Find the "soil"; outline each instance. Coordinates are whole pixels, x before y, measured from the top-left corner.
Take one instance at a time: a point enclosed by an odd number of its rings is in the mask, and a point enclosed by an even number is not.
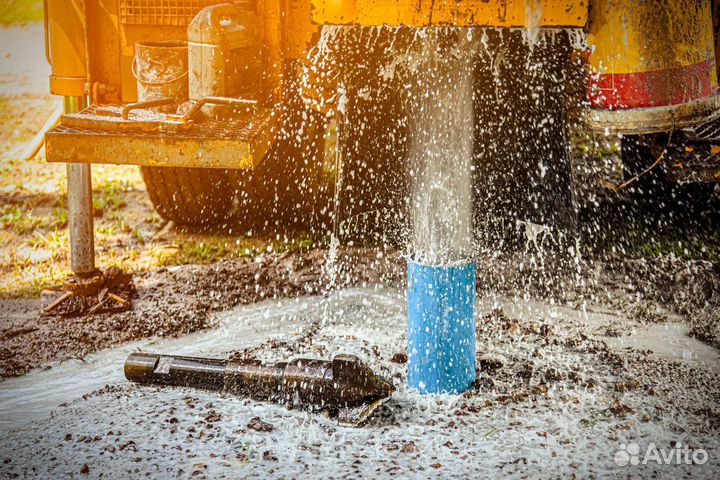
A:
[[[0,474],[27,476],[72,475],[83,471],[109,478],[152,476],[215,478],[389,478],[393,477],[442,478],[717,478],[720,423],[720,368],[717,351],[691,338],[688,353],[677,342],[682,338],[667,323],[658,342],[643,338],[644,321],[590,308],[584,310],[511,297],[485,296],[479,301],[477,331],[477,383],[462,395],[422,396],[407,386],[405,300],[401,288],[371,288],[342,289],[325,295],[289,300],[270,300],[224,312],[217,328],[190,337],[147,344],[142,349],[218,358],[234,354],[270,363],[289,358],[329,358],[338,353],[353,353],[380,375],[392,380],[397,390],[363,428],[342,428],[330,417],[222,393],[193,389],[134,385],[123,380],[118,366],[129,351],[125,347],[97,353],[89,363],[73,362],[6,382],[0,417],[9,427],[0,442]],[[699,462],[624,464],[622,453],[631,444],[640,446],[640,460],[650,447],[670,451],[685,448],[698,453]],[[50,388],[54,394],[72,376],[72,390],[49,402],[40,398],[37,391]],[[619,337],[606,335],[617,322],[636,331]],[[674,345],[667,356],[657,347]]]
[[[268,300],[310,296],[299,319],[294,317],[292,329],[255,344],[245,351],[279,359],[302,353],[328,357],[339,349],[355,351],[377,371],[393,378],[400,391],[364,431],[338,431],[325,419],[220,395],[176,389],[160,391],[102,379],[112,384],[9,433],[2,442],[0,472],[15,474],[65,473],[157,476],[160,471],[220,478],[227,467],[231,478],[251,475],[295,477],[312,472],[345,476],[408,474],[458,476],[474,469],[488,477],[511,473],[528,478],[549,467],[548,457],[559,458],[558,476],[626,476],[630,471],[603,470],[609,452],[585,444],[651,440],[667,446],[679,439],[715,452],[720,426],[718,355],[720,348],[720,266],[715,255],[682,254],[697,237],[701,248],[718,248],[718,197],[706,212],[672,213],[673,221],[660,225],[636,220],[661,214],[634,204],[625,194],[613,195],[593,184],[598,165],[588,161],[592,171],[579,179],[583,248],[565,244],[561,252],[529,242],[514,249],[477,254],[479,299],[484,309],[478,320],[478,381],[474,389],[458,399],[426,399],[407,391],[403,300],[373,299],[373,289],[360,290],[347,309],[333,312],[335,321],[320,325],[317,305],[344,293],[345,288],[387,285],[402,293],[406,265],[401,251],[376,248],[341,248],[336,262],[328,264],[329,251],[322,248],[223,260],[206,265],[178,265],[134,274],[134,304],[128,312],[70,317],[42,316],[40,299],[0,300],[0,383],[42,367],[27,377],[62,370],[60,363],[134,340],[218,331],[218,316],[240,306]],[[0,47],[0,96],[9,102],[9,113],[24,112],[0,137],[9,158],[57,105],[47,94],[47,65],[25,59],[42,58],[41,25],[1,33],[9,41]],[[182,244],[172,226],[146,220],[152,213],[142,188],[120,194],[127,204],[115,212],[132,226],[143,225],[156,242]],[[711,346],[709,368],[651,353],[646,341],[636,343],[637,332],[652,331],[659,326],[662,343],[685,354],[674,342],[690,341],[686,334]],[[62,183],[62,166],[50,168],[39,160],[16,174],[54,192],[53,197],[34,205],[50,216]],[[592,324],[547,314],[547,305],[583,312],[603,312],[603,321]],[[131,244],[131,229],[99,244],[100,258]],[[659,246],[666,236],[686,243],[678,250],[649,255],[632,249]],[[4,185],[0,204],[24,204],[15,185]],[[539,300],[544,304],[541,313],[513,312],[512,308]],[[388,325],[362,324],[382,316],[388,303],[394,307]],[[704,470],[686,471],[698,478],[716,474],[717,457]],[[636,231],[661,242],[624,241]],[[276,322],[267,329],[281,328],[272,303],[268,313]],[[8,243],[10,251],[26,243],[25,236]],[[28,117],[36,117],[28,132],[20,131]],[[646,471],[638,476],[658,476],[657,471]],[[194,353],[222,355],[226,350]],[[609,170],[617,167],[617,159],[610,159]],[[326,459],[350,459],[342,464]],[[484,305],[499,301],[500,308]]]
[[[134,282],[137,293],[130,312],[69,317],[41,315],[40,301],[16,300],[0,300],[0,311],[4,312],[0,321],[0,375],[4,377],[21,375],[36,367],[71,358],[82,358],[89,353],[120,343],[153,336],[177,336],[212,327],[212,313],[266,299],[292,297],[322,293],[327,280],[324,269],[327,253],[324,249],[280,254],[265,254],[255,259],[235,259],[204,266],[190,265],[163,268],[136,276]],[[336,287],[398,281],[401,276],[401,257],[397,252],[384,257],[373,250],[352,249],[343,251],[339,258],[340,264],[345,266],[339,273]]]
[[[16,300],[0,300],[0,310],[5,312],[0,321],[0,374],[4,377],[21,375],[34,368],[71,358],[81,358],[89,353],[120,343],[152,336],[173,337],[212,327],[212,313],[267,299],[322,294],[328,289],[327,250],[316,249],[280,254],[264,254],[254,259],[232,259],[209,265],[190,265],[169,267],[138,275],[134,279],[137,294],[131,311],[69,318],[40,315],[40,301]],[[499,254],[486,254],[478,259],[478,289],[481,295],[521,295],[578,307],[585,305],[604,305],[645,324],[668,322],[669,315],[686,322],[693,336],[720,350],[720,274],[718,264],[699,260],[693,261],[668,258],[638,259],[616,257],[583,261],[578,270],[572,259],[540,254],[507,252]],[[341,250],[337,263],[336,288],[382,284],[397,286],[404,282],[405,260],[397,250],[383,252],[375,249],[351,248]],[[618,325],[614,327],[620,334],[626,327]],[[545,269],[538,268],[539,261],[545,262]]]
[[[572,305],[601,304],[648,323],[663,322],[675,314],[690,327],[690,334],[720,349],[720,265],[708,255],[694,259],[671,252],[658,255],[626,254],[633,246],[616,238],[639,230],[641,236],[687,241],[699,236],[698,244],[719,251],[720,198],[705,211],[686,215],[681,212],[656,212],[644,205],[633,205],[629,193],[610,194],[595,181],[599,177],[609,181],[618,168],[616,157],[579,158],[576,179],[583,245],[580,256],[554,254],[530,242],[516,250],[478,254],[478,289],[481,295],[502,294],[528,296]],[[32,369],[70,358],[83,358],[88,353],[120,343],[151,336],[176,336],[212,327],[212,313],[263,299],[317,294],[327,287],[326,250],[316,249],[284,254],[263,254],[256,260],[237,258],[204,265],[138,268],[132,256],[122,254],[116,261],[138,271],[133,279],[138,293],[129,312],[68,318],[40,316],[40,300],[0,300],[0,377],[21,375]],[[3,28],[0,50],[0,99],[8,100],[22,116],[13,119],[15,131],[27,124],[33,127],[19,136],[34,132],[57,103],[47,92],[48,66],[43,58],[42,25]],[[125,250],[184,246],[189,237],[164,222],[153,222],[150,204],[139,180],[117,196],[118,209],[97,219],[98,262],[103,262]],[[17,168],[25,190],[11,183],[3,187],[0,205],[21,205],[27,215],[50,216],[62,190],[63,168],[59,165],[47,165],[39,158]],[[346,248],[337,264],[342,269],[336,287],[380,283],[403,285],[405,264],[400,252],[394,250]],[[40,232],[47,237],[62,230],[35,228],[22,235],[8,233],[0,265],[12,282],[30,276],[42,267],[54,271],[67,265],[67,243],[52,248],[26,247]],[[0,135],[0,140],[13,152],[23,146],[11,128]],[[675,218],[674,222],[637,226],[641,219],[654,217]],[[106,166],[94,170],[94,182],[111,175],[116,167]],[[211,235],[192,232],[188,234],[208,242]],[[221,246],[234,243],[233,235],[224,235]],[[12,270],[22,259],[28,265],[21,271]],[[9,254],[29,250],[28,259]],[[104,216],[120,218],[124,224],[119,226]],[[146,238],[142,242],[134,238],[135,228]],[[628,328],[618,324],[614,329],[622,335]],[[116,174],[127,178],[128,170],[117,170]]]

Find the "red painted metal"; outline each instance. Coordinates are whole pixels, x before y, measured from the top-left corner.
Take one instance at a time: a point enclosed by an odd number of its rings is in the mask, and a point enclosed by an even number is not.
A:
[[[593,108],[612,110],[618,110],[676,105],[702,98],[715,94],[718,90],[711,82],[711,73],[715,68],[715,62],[713,58],[705,61],[682,67],[656,71],[618,74],[612,74],[591,76],[588,88],[588,98]]]

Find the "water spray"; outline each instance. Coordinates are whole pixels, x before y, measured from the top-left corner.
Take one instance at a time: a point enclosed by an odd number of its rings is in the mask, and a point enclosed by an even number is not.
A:
[[[408,384],[423,394],[460,393],[470,388],[476,378],[475,335],[476,264],[472,261],[472,163],[474,127],[472,91],[472,34],[462,34],[453,38],[429,29],[423,43],[428,61],[414,72],[415,81],[409,103],[412,126],[411,144],[409,149],[412,183],[412,214],[413,230],[408,268]]]

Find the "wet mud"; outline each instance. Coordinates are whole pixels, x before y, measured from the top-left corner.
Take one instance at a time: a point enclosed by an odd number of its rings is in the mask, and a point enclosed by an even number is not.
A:
[[[0,374],[4,377],[21,375],[35,368],[72,358],[82,358],[89,353],[121,343],[148,337],[173,337],[213,327],[212,314],[240,305],[251,304],[262,300],[323,294],[328,285],[327,250],[318,249],[282,254],[265,254],[255,259],[235,259],[204,266],[175,266],[136,276],[134,281],[137,292],[132,311],[70,318],[40,315],[40,301],[4,300],[0,302]],[[625,258],[620,255],[583,259],[542,254],[540,250],[524,252],[487,253],[477,255],[479,297],[499,294],[547,300],[580,308],[586,305],[600,305],[647,324],[680,321],[687,325],[689,334],[716,348],[720,347],[720,266],[710,261],[672,258]],[[333,274],[336,288],[379,285],[404,287],[406,262],[402,251],[365,248],[347,248],[340,251]],[[628,330],[622,324],[615,327],[619,335]]]

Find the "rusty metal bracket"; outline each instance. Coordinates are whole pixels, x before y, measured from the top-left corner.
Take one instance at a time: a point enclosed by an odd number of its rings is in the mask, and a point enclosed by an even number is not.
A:
[[[130,111],[138,109],[145,109],[176,104],[177,102],[176,100],[169,98],[164,98],[155,100],[133,103],[127,104],[122,107],[121,116],[122,120],[128,120]]]
[[[638,134],[646,134],[663,132],[692,127],[703,123],[712,121],[720,117],[720,93],[712,96],[677,105],[646,108],[619,110],[609,110],[589,109],[585,111],[584,116],[586,123],[590,129],[599,133]]]
[[[196,101],[191,101],[192,105],[186,113],[180,117],[180,122],[187,123],[193,120],[199,113],[204,105],[222,105],[251,107],[253,114],[257,112],[258,101],[237,98],[221,97],[208,96]]]
[[[41,295],[45,299],[51,299],[42,311],[42,315],[57,315],[66,316],[91,315],[95,313],[124,311],[131,308],[131,298],[135,290],[132,281],[132,275],[113,268],[103,273],[98,270],[87,275],[73,275],[64,280],[62,285],[44,290]]]

